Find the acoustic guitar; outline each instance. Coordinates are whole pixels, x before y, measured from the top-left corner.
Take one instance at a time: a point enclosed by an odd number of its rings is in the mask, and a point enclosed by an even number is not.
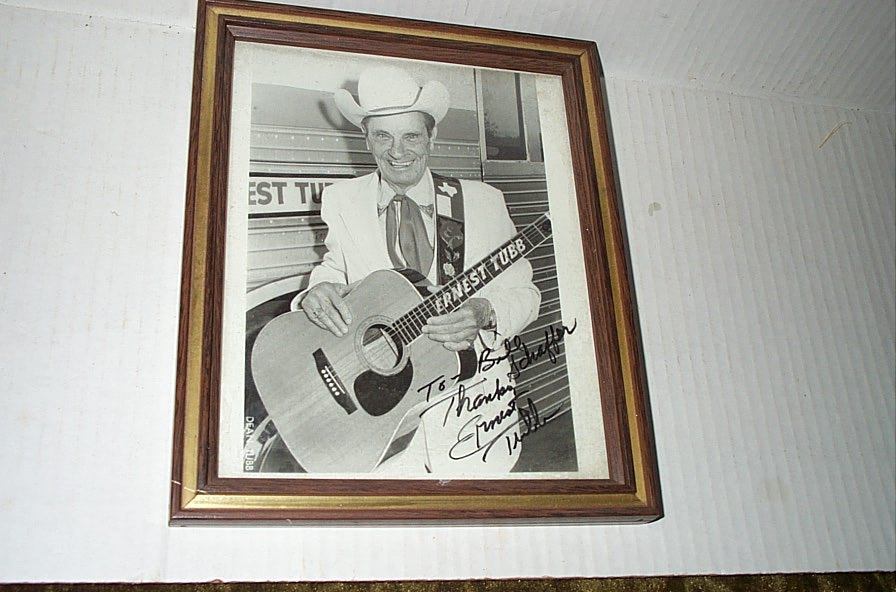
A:
[[[545,214],[433,294],[412,283],[403,273],[395,270],[378,270],[364,279],[343,299],[354,317],[346,335],[340,337],[313,324],[302,311],[289,312],[274,318],[260,331],[251,354],[251,368],[257,390],[284,443],[302,467],[309,472],[369,472],[380,463],[394,437],[417,427],[410,411],[425,401],[426,386],[439,376],[454,377],[461,373],[458,353],[447,350],[441,344],[420,336],[429,318],[454,311],[500,274],[551,236],[549,214]]]

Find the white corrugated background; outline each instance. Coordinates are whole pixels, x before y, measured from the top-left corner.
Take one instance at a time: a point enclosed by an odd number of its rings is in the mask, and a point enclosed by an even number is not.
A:
[[[596,39],[601,45],[655,421],[667,517],[654,525],[617,527],[169,529],[166,524],[183,201],[195,8],[189,0],[156,2],[18,0],[0,5],[0,200],[0,322],[4,328],[0,373],[5,469],[0,485],[0,580],[240,580],[539,576],[896,569],[896,511],[894,243],[894,7],[891,2],[623,3],[456,2],[316,2],[312,4]]]

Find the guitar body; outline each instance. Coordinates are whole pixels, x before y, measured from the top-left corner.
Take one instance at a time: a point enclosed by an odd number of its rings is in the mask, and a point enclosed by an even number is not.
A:
[[[383,329],[423,301],[416,287],[397,271],[382,270],[373,273],[357,285],[344,299],[354,320],[343,338],[315,326],[302,311],[286,313],[270,321],[258,335],[251,356],[252,375],[261,398],[282,439],[301,466],[309,472],[370,472],[377,464],[400,429],[404,433],[418,426],[421,403],[425,403],[427,385],[443,375],[449,380],[460,372],[459,355],[422,336],[404,348]]]

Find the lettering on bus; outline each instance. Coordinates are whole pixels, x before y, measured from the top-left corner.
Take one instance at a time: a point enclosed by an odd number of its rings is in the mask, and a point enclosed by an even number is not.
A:
[[[333,183],[335,179],[327,178],[294,178],[272,177],[251,177],[249,181],[248,201],[249,213],[258,215],[271,214],[302,214],[319,212],[323,193],[325,188]]]

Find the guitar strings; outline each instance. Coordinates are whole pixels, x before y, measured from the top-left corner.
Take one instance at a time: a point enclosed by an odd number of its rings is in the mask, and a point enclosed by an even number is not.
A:
[[[402,336],[406,333],[411,342],[417,337],[422,326],[426,324],[428,318],[438,313],[433,303],[438,295],[434,294],[400,318],[396,322]],[[529,249],[534,248],[549,237],[550,233],[546,234],[540,231],[539,225],[548,217],[545,213],[541,217],[479,262],[444,286],[440,293],[467,278],[471,270],[481,265],[483,261],[489,260],[517,238],[525,238],[529,244]],[[496,274],[490,273],[482,281],[484,286],[522,257],[520,253],[502,270]],[[537,231],[541,237],[531,237],[526,234],[533,230]],[[422,313],[421,308],[425,310],[428,315]],[[457,308],[452,306],[450,312]]]

